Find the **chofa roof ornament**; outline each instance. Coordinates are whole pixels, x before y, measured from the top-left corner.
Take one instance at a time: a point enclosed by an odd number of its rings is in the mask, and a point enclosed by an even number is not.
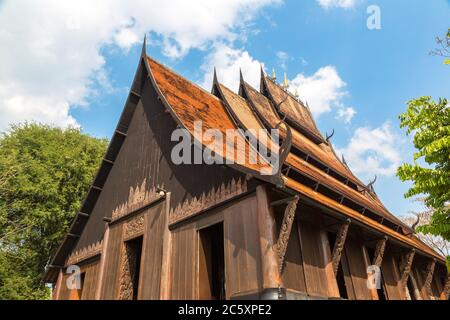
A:
[[[328,143],[330,143],[330,139],[334,136],[335,132],[335,130],[333,129],[331,134],[329,136],[327,132],[326,137],[327,144]]]
[[[371,181],[367,186],[367,188],[370,192],[375,193],[374,187],[373,187],[376,181],[377,181],[377,177],[376,174],[374,180]]]

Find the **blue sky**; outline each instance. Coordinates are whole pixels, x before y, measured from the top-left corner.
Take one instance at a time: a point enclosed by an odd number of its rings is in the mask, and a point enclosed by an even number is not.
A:
[[[407,100],[422,95],[450,97],[450,69],[442,64],[442,58],[430,56],[428,52],[435,47],[435,36],[444,34],[450,26],[450,0],[423,1],[419,0],[312,0],[296,1],[266,0],[200,1],[189,4],[185,1],[100,1],[94,6],[88,1],[68,1],[63,4],[49,0],[46,12],[40,9],[43,3],[7,0],[0,3],[0,40],[6,44],[0,51],[0,99],[0,130],[4,130],[10,123],[31,120],[65,126],[73,124],[81,126],[85,132],[100,137],[111,137],[123,107],[137,65],[144,33],[149,37],[148,53],[209,90],[213,66],[217,66],[219,78],[233,89],[237,89],[238,69],[242,67],[246,79],[255,84],[259,76],[259,65],[263,64],[268,73],[275,67],[280,80],[286,71],[293,89],[298,88],[302,100],[308,100],[322,133],[336,131],[333,141],[336,151],[344,154],[352,169],[366,182],[378,175],[375,189],[390,210],[397,214],[404,214],[419,206],[402,197],[408,186],[395,178],[395,166],[410,159],[413,151],[410,140],[399,128],[398,115],[405,110]],[[369,5],[378,5],[381,13],[381,30],[368,30],[366,22],[369,16],[366,11]]]

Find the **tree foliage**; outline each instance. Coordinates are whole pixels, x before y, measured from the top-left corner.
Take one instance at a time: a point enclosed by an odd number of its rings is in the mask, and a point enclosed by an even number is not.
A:
[[[450,198],[450,109],[447,99],[440,99],[437,103],[429,97],[422,97],[409,101],[407,111],[400,116],[401,127],[407,129],[407,135],[413,134],[413,143],[417,150],[414,156],[414,162],[410,164],[403,164],[398,170],[397,175],[403,181],[412,181],[413,185],[405,196],[410,197],[425,194],[425,205],[435,210],[428,224],[419,227],[419,231],[442,237],[446,240],[450,240],[450,212],[449,208]]]
[[[107,146],[107,140],[97,139],[84,134],[75,128],[63,129],[37,124],[14,125],[7,133],[0,135],[0,299],[40,299],[49,297],[49,291],[42,282],[42,276],[45,266],[56,250],[88,190]]]

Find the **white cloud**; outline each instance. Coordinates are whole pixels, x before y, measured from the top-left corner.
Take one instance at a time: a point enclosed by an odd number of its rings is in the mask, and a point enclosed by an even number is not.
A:
[[[108,84],[107,76],[104,69],[105,61],[100,50],[106,45],[118,46],[125,52],[141,41],[145,32],[151,32],[160,39],[164,54],[176,58],[182,57],[192,48],[205,49],[211,42],[222,41],[229,43],[245,34],[249,22],[260,9],[268,5],[281,3],[281,0],[198,0],[194,1],[176,0],[167,1],[147,0],[100,0],[96,1],[82,0],[75,1],[39,0],[5,0],[0,3],[0,42],[2,46],[0,53],[0,130],[4,130],[9,123],[27,120],[32,120],[64,126],[77,123],[70,115],[70,108],[79,105],[86,105],[94,84]]]
[[[247,82],[256,88],[259,88],[260,78],[260,70],[262,63],[254,58],[245,50],[233,48],[225,44],[221,43],[216,45],[213,50],[206,58],[204,63],[201,68],[204,72],[204,78],[201,84],[206,90],[210,90],[212,85],[214,67],[216,67],[219,81],[233,91],[237,91],[239,84],[239,69],[241,69],[245,80]]]
[[[342,80],[334,66],[326,66],[321,68],[311,76],[308,77],[303,74],[299,74],[291,81],[290,88],[293,92],[297,89],[301,99],[308,102],[312,112],[316,116],[329,112],[334,108],[338,109],[343,108],[342,103],[342,98],[346,96],[347,92],[345,91],[346,83]]]
[[[367,176],[376,175],[387,176],[391,176],[395,174],[398,167],[401,163],[401,147],[403,142],[399,135],[395,134],[392,130],[390,123],[386,122],[380,127],[373,129],[366,127],[361,127],[357,129],[346,147],[342,148],[336,148],[337,154],[343,154],[351,169],[357,174],[361,174]]]
[[[346,107],[342,106],[337,110],[336,117],[338,119],[340,119],[344,121],[344,123],[349,124],[353,118],[356,114],[357,113],[355,109],[351,107]]]
[[[287,66],[287,63],[289,59],[289,54],[283,51],[278,51],[276,54],[277,58],[277,62],[280,66],[282,69],[286,70]]]
[[[357,1],[355,0],[316,0],[322,8],[329,9],[334,7],[347,9],[352,8],[355,6]]]

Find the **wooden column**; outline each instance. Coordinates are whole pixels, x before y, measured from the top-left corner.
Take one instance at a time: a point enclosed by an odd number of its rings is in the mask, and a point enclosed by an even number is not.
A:
[[[282,280],[279,273],[278,258],[276,250],[276,225],[275,216],[270,203],[267,186],[258,186],[256,190],[258,223],[260,244],[261,256],[262,283],[263,289],[272,288],[278,288],[283,286]]]
[[[448,272],[447,275],[447,277],[445,285],[440,297],[441,300],[448,300],[450,297],[450,272]]]
[[[433,278],[435,268],[436,260],[433,259],[433,260],[428,263],[426,271],[426,276],[424,284],[425,290],[426,288],[427,293],[430,297],[432,296],[432,292],[431,285]]]
[[[328,297],[333,298],[339,298],[340,296],[339,288],[337,282],[336,275],[333,270],[333,264],[331,251],[328,236],[326,230],[320,230],[320,242],[322,247],[321,250],[323,253],[323,257],[325,265],[325,268],[324,268],[328,286]]]
[[[422,296],[418,287],[417,282],[413,274],[410,274],[410,277],[414,292],[413,293],[416,300],[423,300]]]
[[[351,221],[350,219],[347,219],[345,223],[340,226],[339,231],[337,235],[332,254],[332,265],[334,274],[337,275],[338,271],[338,269],[341,259],[342,254],[346,240],[348,232],[348,231]]]
[[[55,289],[54,289],[55,291],[52,297],[53,300],[60,300],[61,286],[62,286],[63,278],[63,268],[60,268],[59,271],[57,280]]]
[[[170,296],[171,276],[170,268],[171,266],[172,244],[172,235],[169,229],[170,213],[170,200],[171,192],[167,192],[165,200],[165,223],[163,235],[162,264],[161,274],[160,291],[160,300],[168,300],[172,297]]]
[[[109,239],[110,228],[109,227],[109,222],[105,223],[105,230],[104,234],[102,250],[100,259],[99,270],[96,287],[95,298],[95,300],[100,300],[101,298],[103,282],[106,264],[106,258],[107,250]]]

